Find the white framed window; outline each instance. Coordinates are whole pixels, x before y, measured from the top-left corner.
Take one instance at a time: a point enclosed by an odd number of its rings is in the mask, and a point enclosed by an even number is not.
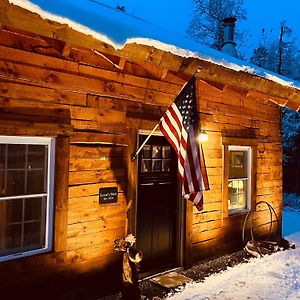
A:
[[[236,213],[250,209],[251,203],[251,171],[252,166],[251,157],[251,146],[235,146],[229,145],[228,148],[228,213],[232,214]]]
[[[0,136],[0,261],[5,261],[17,258],[41,253],[50,251],[52,247],[53,207],[54,171],[55,139],[48,137],[29,137],[7,136]]]

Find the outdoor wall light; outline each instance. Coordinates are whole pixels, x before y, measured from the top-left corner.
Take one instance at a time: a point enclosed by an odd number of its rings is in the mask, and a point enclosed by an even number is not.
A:
[[[208,141],[208,135],[205,130],[201,130],[199,135],[198,138],[200,143],[203,143]]]

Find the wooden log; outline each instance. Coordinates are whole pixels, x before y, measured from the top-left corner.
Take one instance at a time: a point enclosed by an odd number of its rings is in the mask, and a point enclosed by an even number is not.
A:
[[[73,224],[91,222],[97,220],[102,220],[104,216],[107,218],[116,217],[124,214],[126,208],[124,195],[121,192],[118,196],[118,202],[111,204],[99,204],[99,196],[92,196],[76,198],[71,198],[69,201],[72,208],[69,209],[68,218],[68,224],[71,225]]]
[[[121,228],[125,227],[126,218],[126,214],[121,214],[117,216],[109,217],[104,216],[99,220],[98,220],[82,223],[83,222],[78,223],[74,223],[68,226],[68,238],[76,237],[86,235],[95,234],[99,233],[100,234],[105,231]]]
[[[91,184],[74,186],[70,186],[69,189],[69,198],[75,198],[89,196],[94,195],[98,195],[99,193],[99,189],[101,188],[115,186],[117,187],[120,193],[124,193],[126,190],[126,184],[127,182],[123,181],[125,182],[111,182],[96,184]]]
[[[33,105],[37,105],[36,102],[41,102],[42,106],[43,108],[46,102],[49,106],[49,103],[69,105],[80,106],[86,106],[86,98],[85,94],[75,93],[70,92],[66,90],[57,90],[37,85],[33,85],[28,82],[25,84],[15,83],[4,81],[0,81],[0,96],[10,99],[19,99],[31,101],[35,101]],[[28,107],[30,103],[25,104],[22,105]]]
[[[35,53],[31,53],[16,49],[3,46],[0,46],[0,60],[6,61],[17,62],[38,67],[42,67],[50,70],[54,70],[62,72],[67,72],[82,75],[86,77],[97,78],[120,83],[126,85],[130,85],[146,89],[148,89],[169,94],[177,95],[181,88],[181,85],[174,84],[169,82],[167,83],[160,80],[155,80],[147,78],[143,78],[142,76],[135,76],[127,74],[115,69],[111,70],[104,69],[100,66],[95,67],[78,63],[65,59],[52,57]]]
[[[210,240],[204,241],[203,241],[193,244],[192,248],[193,252],[193,260],[196,261],[206,258],[215,256],[224,253],[229,250],[232,249],[232,245],[228,244],[230,243],[225,243],[224,237],[222,236],[221,236]]]
[[[96,158],[83,158],[79,159],[75,158],[71,158],[70,163],[70,171],[81,171],[94,170],[109,169],[113,169],[117,168],[118,169],[123,168],[125,169],[127,165],[126,164],[127,162],[125,158],[111,158],[113,159],[107,158],[100,157]]]
[[[71,145],[70,150],[70,157],[73,158],[93,158],[104,157],[112,159],[113,158],[118,158],[125,157],[127,154],[127,149],[126,147],[114,146],[113,148],[110,146],[94,145],[90,146],[86,145]]]
[[[53,87],[73,90],[79,92],[100,94],[104,96],[115,96],[130,100],[141,101],[146,103],[164,105],[169,106],[174,99],[174,95],[173,95],[133,86],[96,78],[82,76],[69,73],[65,73],[52,70],[47,70],[33,66],[25,65],[14,62],[4,62],[0,60],[0,75],[5,76],[10,79],[19,77],[30,81],[33,83],[44,82],[51,85]]]
[[[73,134],[73,129],[70,125],[50,123],[41,123],[28,121],[20,121],[0,120],[0,130],[2,135],[10,135],[14,136],[14,135],[37,136],[55,136],[60,135],[69,136]]]
[[[121,181],[125,181],[126,179],[126,175],[127,173],[125,169],[115,169],[113,170],[102,170],[84,171],[70,172],[69,184],[70,186],[84,184],[95,183],[110,182]]]
[[[117,228],[119,229],[114,229],[94,234],[90,234],[68,238],[68,250],[73,250],[85,248],[89,246],[98,245],[103,245],[103,247],[113,247],[113,243],[115,239],[119,238],[124,237],[125,233],[125,228]]]
[[[74,144],[95,144],[118,145],[127,146],[127,135],[125,134],[119,134],[103,133],[99,133],[93,132],[95,133],[85,132],[74,132],[74,133],[71,138],[71,143]]]
[[[111,121],[103,119],[104,120],[98,121],[88,121],[76,120],[72,120],[72,124],[74,128],[74,130],[81,131],[111,132],[120,133],[126,133],[128,129],[126,122],[122,122],[121,120],[113,119]]]
[[[222,201],[217,201],[219,202],[208,203],[207,201],[204,205],[204,209],[202,210],[207,211],[221,211],[222,207]],[[194,205],[193,210],[193,214],[197,213],[198,211],[196,207]]]
[[[73,211],[81,211],[83,207],[84,208],[84,212],[94,211],[97,212],[105,214],[103,213],[112,213],[115,215],[113,211],[108,210],[114,208],[112,207],[118,208],[118,206],[122,206],[124,209],[125,205],[126,198],[124,193],[119,192],[117,196],[117,201],[116,203],[112,203],[100,204],[99,201],[99,194],[87,196],[70,198],[69,201],[69,207]]]
[[[103,245],[93,245],[95,246],[91,246],[84,248],[72,250],[67,251],[66,254],[68,260],[73,263],[73,262],[92,261],[99,258],[100,257],[105,257],[112,256],[110,257],[116,256],[116,254],[114,250],[114,248],[109,245],[107,247],[103,247]]]
[[[221,219],[221,211],[212,211],[210,212],[202,212],[198,214],[194,214],[193,219],[193,224],[203,223],[205,222],[219,220]]]
[[[54,236],[54,248],[56,252],[66,251],[67,245],[67,228],[68,206],[68,192],[69,170],[70,137],[61,137],[59,136],[56,140],[56,148],[55,179],[55,216],[54,229],[55,227]]]
[[[217,229],[208,230],[198,233],[193,234],[192,237],[192,243],[195,244],[200,242],[200,241],[202,242],[210,240],[217,238],[223,237],[225,233],[225,229],[223,228],[215,228]]]
[[[211,230],[219,228],[221,228],[222,224],[222,220],[211,220],[213,221],[209,221],[198,224],[193,224],[193,234],[197,234],[204,231]]]
[[[71,124],[70,114],[69,110],[59,109],[39,108],[17,107],[12,108],[0,108],[0,119],[5,120],[26,121],[30,120],[31,122],[50,123],[66,124],[67,125]]]

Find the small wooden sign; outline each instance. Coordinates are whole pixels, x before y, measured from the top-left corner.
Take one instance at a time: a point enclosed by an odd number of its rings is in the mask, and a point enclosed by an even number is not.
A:
[[[118,188],[116,187],[108,187],[106,188],[100,188],[99,191],[99,204],[116,203],[117,203],[118,199]]]

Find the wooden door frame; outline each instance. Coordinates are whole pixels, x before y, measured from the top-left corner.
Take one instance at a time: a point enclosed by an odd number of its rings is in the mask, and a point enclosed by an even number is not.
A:
[[[138,191],[138,158],[134,161],[131,160],[131,155],[136,151],[139,144],[139,135],[151,133],[150,131],[141,129],[129,128],[128,135],[128,157],[127,190],[127,209],[126,234],[132,233],[136,236],[137,205]],[[191,240],[192,232],[192,221],[193,207],[191,201],[181,201],[180,210],[178,216],[176,232],[177,238],[179,241],[176,251],[176,265],[185,267],[190,266],[192,261],[192,238]],[[178,201],[180,201],[181,196],[180,189],[178,189]],[[154,135],[163,136],[159,131],[154,133]],[[179,225],[183,223],[183,226]]]

